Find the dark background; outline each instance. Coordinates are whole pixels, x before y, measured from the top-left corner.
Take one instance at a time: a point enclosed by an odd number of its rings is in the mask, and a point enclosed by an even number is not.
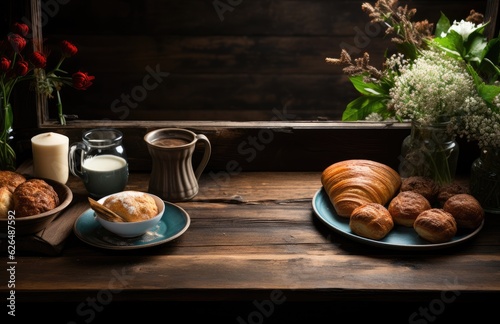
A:
[[[340,66],[325,64],[325,57],[338,57],[342,48],[348,48],[355,57],[368,50],[373,65],[381,67],[385,50],[393,48],[380,26],[370,25],[368,15],[361,10],[362,1],[305,0],[274,0],[240,1],[238,5],[230,6],[227,1],[218,1],[229,6],[217,11],[213,1],[199,0],[155,0],[143,1],[121,0],[73,0],[69,1],[49,1],[42,6],[42,22],[46,48],[52,60],[56,59],[58,54],[54,45],[65,38],[79,47],[78,54],[64,63],[63,68],[72,73],[80,70],[96,76],[95,84],[84,92],[69,88],[62,91],[65,114],[77,114],[80,119],[145,120],[200,120],[269,121],[277,117],[273,110],[286,111],[296,120],[339,120],[347,103],[358,96]],[[436,23],[442,10],[451,20],[465,19],[471,9],[485,13],[486,1],[419,1],[401,1],[418,10],[415,20],[427,19]],[[13,22],[21,20],[29,13],[29,1],[2,1],[1,9],[3,31]],[[151,78],[145,83],[151,69],[160,71],[164,74],[157,83]],[[49,106],[50,115],[55,118],[55,100],[50,100]],[[124,101],[122,96],[129,96],[131,101]]]

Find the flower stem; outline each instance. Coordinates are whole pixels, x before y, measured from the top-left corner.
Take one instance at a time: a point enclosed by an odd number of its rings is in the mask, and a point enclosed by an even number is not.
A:
[[[0,135],[0,169],[4,170],[15,170],[15,162],[16,156],[15,152],[8,142],[9,138],[9,134],[11,130],[11,116],[12,112],[10,104],[7,102],[5,97],[2,97],[1,113],[2,117],[2,127]]]
[[[56,91],[57,95],[58,103],[57,102],[58,114],[59,120],[61,125],[66,125],[66,121],[65,116],[63,113],[63,108],[59,90]]]

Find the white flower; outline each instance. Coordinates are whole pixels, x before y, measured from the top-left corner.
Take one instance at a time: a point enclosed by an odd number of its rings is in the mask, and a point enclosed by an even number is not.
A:
[[[454,21],[453,25],[450,26],[448,33],[452,30],[456,32],[460,35],[461,35],[464,41],[467,41],[468,37],[472,33],[478,28],[474,23],[462,20],[460,22]],[[447,32],[443,32],[440,37],[446,37],[447,33]]]
[[[420,57],[415,60],[412,64],[408,64],[400,69],[401,74],[395,78],[394,87],[390,89],[391,103],[395,109],[396,116],[402,119],[410,119],[425,124],[437,122],[443,116],[451,117],[459,111],[463,114],[465,109],[471,109],[469,102],[482,102],[476,90],[473,80],[462,61],[453,59],[442,52],[430,51],[423,51]]]
[[[379,122],[377,121],[382,121],[384,120],[383,117],[379,114],[375,112],[373,112],[366,116],[365,120],[370,121]]]

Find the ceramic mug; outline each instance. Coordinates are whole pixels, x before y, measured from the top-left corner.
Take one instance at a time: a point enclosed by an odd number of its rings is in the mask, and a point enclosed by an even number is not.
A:
[[[123,134],[115,129],[101,128],[85,131],[82,136],[82,141],[70,145],[69,152],[69,168],[72,174],[80,178],[83,182],[88,192],[92,197],[99,198],[124,190],[127,183],[129,174],[126,154],[122,142]]]
[[[173,128],[162,128],[147,133],[144,137],[149,152],[152,158],[152,169],[150,177],[148,191],[166,200],[171,202],[191,200],[198,193],[199,189],[198,181],[209,160],[211,153],[211,146],[207,137],[202,134],[197,134],[187,129]],[[204,151],[203,156],[195,170],[193,166],[192,158],[197,142],[204,144]]]

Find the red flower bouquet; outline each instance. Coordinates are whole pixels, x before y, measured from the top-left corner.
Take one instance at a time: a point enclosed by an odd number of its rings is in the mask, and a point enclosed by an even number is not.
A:
[[[65,40],[60,43],[60,57],[54,69],[47,69],[47,55],[39,51],[27,51],[29,29],[28,25],[21,23],[14,23],[11,31],[4,40],[0,40],[0,169],[14,169],[15,153],[8,143],[13,124],[14,114],[10,101],[11,94],[17,83],[27,80],[32,81],[37,92],[48,98],[54,98],[53,92],[56,92],[58,114],[58,118],[61,125],[66,125],[66,119],[63,110],[60,93],[62,86],[66,84],[77,90],[86,90],[91,86],[95,77],[81,71],[76,72],[71,75],[60,68],[65,59],[77,54],[78,48],[73,44]]]

